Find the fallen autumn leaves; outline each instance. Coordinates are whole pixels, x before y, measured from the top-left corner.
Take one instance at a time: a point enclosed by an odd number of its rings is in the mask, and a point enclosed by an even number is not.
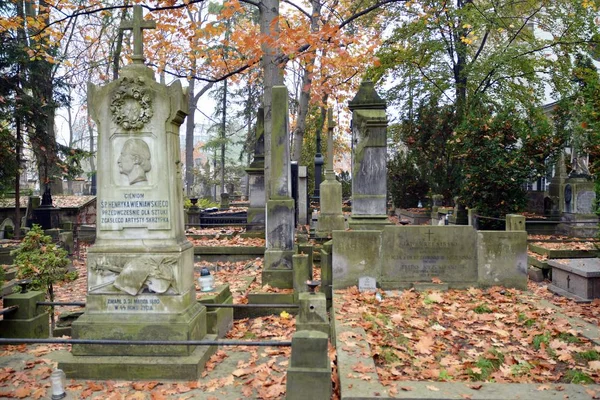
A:
[[[420,380],[449,381],[486,381],[524,383],[524,382],[600,383],[600,348],[576,332],[564,318],[558,317],[553,309],[537,307],[535,298],[516,290],[499,288],[458,290],[443,292],[418,293],[411,290],[384,295],[380,303],[373,293],[359,293],[356,287],[337,292],[339,314],[335,317],[346,325],[363,327],[366,332],[366,338],[353,337],[339,338],[343,346],[355,346],[363,339],[369,343],[381,382],[385,384],[395,381]]]

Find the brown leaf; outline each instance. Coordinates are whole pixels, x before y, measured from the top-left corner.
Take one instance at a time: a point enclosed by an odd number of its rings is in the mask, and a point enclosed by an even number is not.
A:
[[[18,398],[19,399],[23,399],[31,395],[31,389],[28,387],[21,387],[14,391],[14,397]]]
[[[593,370],[597,371],[600,370],[600,361],[591,361],[588,363],[588,367]]]
[[[359,363],[353,365],[352,368],[353,371],[360,373],[365,373],[374,372],[374,370],[372,366],[368,366],[362,363],[362,361],[357,362]]]
[[[431,347],[433,346],[434,342],[434,341],[433,337],[429,336],[423,336],[415,346],[415,348],[419,353],[424,354],[431,354]]]
[[[432,391],[439,391],[440,389],[436,387],[431,385],[427,385],[426,388]]]
[[[411,391],[414,389],[411,387],[405,386],[401,386],[400,389],[404,391]]]
[[[470,385],[466,385],[470,388],[474,390],[479,390],[481,389],[483,385],[481,384],[474,384]]]

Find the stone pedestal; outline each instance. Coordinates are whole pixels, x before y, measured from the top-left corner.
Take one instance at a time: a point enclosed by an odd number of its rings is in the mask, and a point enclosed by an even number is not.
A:
[[[352,112],[352,141],[353,145],[352,172],[352,215],[348,222],[351,229],[383,229],[383,226],[389,224],[387,217],[387,167],[386,163],[387,149],[387,127],[386,104],[375,91],[373,82],[366,81],[361,84],[359,91],[353,100],[349,103],[349,107]]]
[[[49,316],[44,307],[37,306],[37,302],[45,301],[45,293],[37,291],[31,291],[24,293],[17,293],[8,295],[4,297],[3,302],[4,309],[14,306],[19,306],[16,311],[6,314],[0,322],[0,337],[7,338],[48,338],[49,334]]]
[[[207,306],[207,333],[216,335],[221,338],[224,337],[231,328],[233,324],[233,308],[214,308]],[[228,285],[215,288],[212,292],[202,292],[199,302],[206,305],[215,304],[233,304],[233,299],[232,294]]]
[[[266,209],[266,241],[267,249],[265,253],[262,283],[279,288],[293,288],[292,259],[294,252],[294,225],[295,203],[291,195],[291,173],[288,126],[288,92],[286,86],[275,86],[272,90],[273,107],[272,112],[271,165],[271,177],[269,198]]]
[[[322,332],[329,335],[330,331],[330,327],[327,309],[327,302],[325,293],[299,293],[299,302],[300,308],[298,314],[296,325],[297,331],[312,330]]]
[[[286,399],[290,400],[301,399],[330,399],[332,394],[331,375],[331,369],[327,351],[328,347],[328,335],[322,332],[314,331],[298,331],[293,335],[292,342],[292,354],[289,367],[287,372]]]

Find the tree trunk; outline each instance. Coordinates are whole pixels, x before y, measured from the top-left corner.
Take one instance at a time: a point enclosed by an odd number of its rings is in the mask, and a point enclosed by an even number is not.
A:
[[[226,148],[225,144],[226,136],[226,128],[227,106],[227,89],[228,91],[227,78],[224,81],[224,87],[222,103],[222,115],[221,138],[220,153],[221,173],[221,178],[220,187],[221,193],[224,193],[225,189],[225,154]]]
[[[194,170],[193,160],[194,142],[193,142],[195,123],[195,113],[196,105],[194,92],[195,88],[195,79],[188,80],[188,89],[190,94],[188,108],[188,115],[186,121],[185,150],[185,161],[186,171],[185,175],[186,189],[186,193],[188,197],[193,197],[192,190],[194,179],[193,168]]]
[[[312,86],[312,69],[315,64],[315,55],[310,55],[307,64],[304,68],[302,79],[297,122],[293,135],[292,152],[291,157],[292,161],[300,161],[302,150],[303,139],[306,127],[306,119],[308,112]],[[312,33],[318,32],[319,27],[319,20],[321,13],[321,2],[318,0],[311,0],[312,8],[312,15],[310,23]]]

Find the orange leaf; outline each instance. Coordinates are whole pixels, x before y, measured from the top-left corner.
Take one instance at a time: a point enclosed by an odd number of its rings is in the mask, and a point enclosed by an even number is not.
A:
[[[23,387],[19,388],[14,392],[14,396],[17,398],[22,399],[28,397],[31,393],[31,389],[27,387]]]
[[[431,354],[431,348],[434,343],[433,337],[429,336],[423,336],[415,346],[415,348],[419,353],[424,354]]]

